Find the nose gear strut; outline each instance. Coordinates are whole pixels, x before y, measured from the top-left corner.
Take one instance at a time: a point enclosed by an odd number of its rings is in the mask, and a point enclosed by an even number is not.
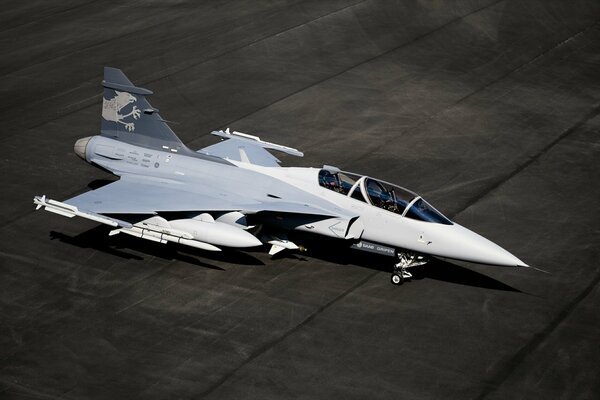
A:
[[[406,270],[409,268],[426,264],[429,261],[426,257],[413,252],[398,252],[397,254],[399,262],[394,265],[393,272],[391,276],[391,282],[395,285],[399,285],[403,284],[404,280],[412,278],[412,274]]]

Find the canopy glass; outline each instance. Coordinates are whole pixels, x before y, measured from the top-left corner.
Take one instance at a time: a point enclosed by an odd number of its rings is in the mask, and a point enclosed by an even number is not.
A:
[[[328,189],[374,206],[405,217],[421,221],[451,225],[452,222],[414,192],[393,184],[368,177],[337,170],[322,169],[319,173],[319,185]]]

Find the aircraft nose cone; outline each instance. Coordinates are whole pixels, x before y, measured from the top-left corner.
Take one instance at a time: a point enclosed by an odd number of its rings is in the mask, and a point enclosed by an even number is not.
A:
[[[79,157],[84,160],[86,160],[86,150],[88,143],[92,137],[90,136],[91,137],[87,137],[77,140],[74,146],[74,151],[78,157]]]
[[[453,225],[454,231],[454,238],[455,254],[456,258],[479,263],[502,266],[512,266],[527,267],[529,266],[512,254],[498,245],[472,231],[457,224]]]
[[[515,256],[501,247],[490,241],[489,244],[481,249],[480,253],[481,261],[479,261],[483,263],[496,265],[503,266],[507,266],[528,267],[525,263]]]

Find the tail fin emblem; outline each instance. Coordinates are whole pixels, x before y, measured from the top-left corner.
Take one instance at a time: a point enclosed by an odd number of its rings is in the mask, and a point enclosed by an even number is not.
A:
[[[131,111],[127,114],[122,114],[121,111],[130,104],[136,102],[137,98],[131,94],[126,92],[120,92],[115,90],[115,95],[112,99],[108,100],[104,97],[103,100],[102,117],[107,121],[123,124],[128,132],[132,132],[135,130],[135,126],[134,122],[129,122],[124,119],[131,118],[135,120],[140,119],[141,111],[137,106],[133,105]]]

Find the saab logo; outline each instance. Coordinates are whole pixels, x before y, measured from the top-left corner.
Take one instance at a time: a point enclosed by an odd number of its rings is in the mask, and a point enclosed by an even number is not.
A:
[[[124,115],[121,113],[122,109],[128,106],[128,105],[137,101],[136,97],[126,92],[115,91],[116,96],[109,100],[103,98],[102,118],[108,121],[123,124],[128,132],[133,132],[135,128],[134,122],[126,122],[125,119],[131,117],[135,120],[140,118],[141,111],[134,105],[129,113]]]
[[[379,254],[391,256],[395,256],[395,250],[394,248],[363,241],[354,244],[350,247],[352,248],[360,250]]]

